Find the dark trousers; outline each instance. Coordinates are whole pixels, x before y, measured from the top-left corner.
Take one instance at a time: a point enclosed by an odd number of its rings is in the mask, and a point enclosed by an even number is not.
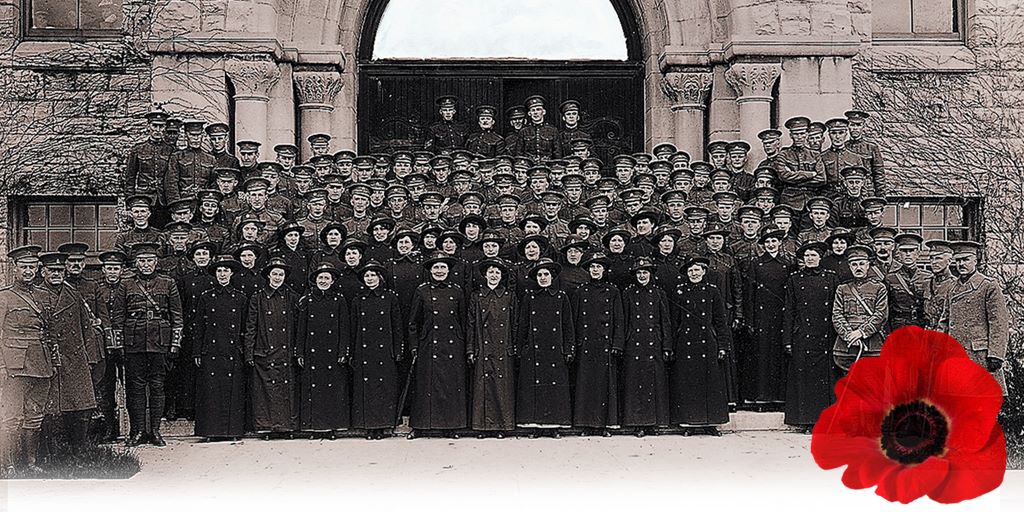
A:
[[[131,434],[159,431],[160,421],[165,405],[164,387],[166,372],[166,361],[167,355],[163,353],[130,353],[125,355],[125,368],[127,387],[126,399],[129,416]],[[149,409],[149,429],[147,429],[147,404]]]
[[[95,386],[97,407],[103,418],[105,433],[119,434],[119,422],[117,417],[116,390],[116,382],[120,378],[124,384],[124,369],[123,356],[115,355],[109,355],[94,367],[93,375]]]

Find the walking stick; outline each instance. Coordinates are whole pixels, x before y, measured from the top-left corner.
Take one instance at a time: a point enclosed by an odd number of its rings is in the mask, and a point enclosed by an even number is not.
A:
[[[418,352],[411,359],[404,386],[401,394],[399,400],[396,414],[397,416],[395,422],[396,428],[401,425],[402,419],[402,414],[413,377],[413,374],[418,356]]]

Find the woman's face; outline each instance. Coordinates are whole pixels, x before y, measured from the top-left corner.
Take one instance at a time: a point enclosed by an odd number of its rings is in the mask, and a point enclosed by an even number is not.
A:
[[[658,245],[661,254],[665,255],[669,255],[673,253],[675,248],[675,238],[669,235],[665,235],[659,240]]]
[[[354,247],[350,247],[345,250],[344,258],[346,265],[353,267],[357,266],[361,263],[361,259],[362,255],[360,250]]]
[[[706,273],[706,268],[702,265],[696,264],[690,266],[687,270],[687,276],[691,283],[697,283],[701,282],[703,278]]]
[[[525,245],[524,250],[524,254],[527,259],[534,260],[539,259],[541,252],[540,245],[534,241],[530,241]]]

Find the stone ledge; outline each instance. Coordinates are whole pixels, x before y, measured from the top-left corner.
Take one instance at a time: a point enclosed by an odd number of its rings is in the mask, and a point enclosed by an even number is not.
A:
[[[922,43],[884,43],[874,42],[870,50],[872,70],[876,72],[906,72],[910,73],[925,72],[968,73],[978,71],[977,56],[972,50],[961,43],[936,43],[932,44]]]
[[[333,65],[340,71],[345,71],[345,47],[338,45],[318,45],[311,47],[302,47],[286,46],[295,42],[282,42],[269,34],[236,33],[230,32],[215,32],[213,33],[193,33],[187,37],[153,38],[146,41],[147,51],[157,54],[236,54],[259,53],[272,55],[277,62],[284,62],[306,64]]]
[[[669,45],[658,56],[659,67],[664,72],[673,68],[703,66],[729,62],[739,57],[852,57],[860,51],[860,41],[852,36],[846,36],[826,38],[816,37],[778,37],[736,39],[706,48]]]

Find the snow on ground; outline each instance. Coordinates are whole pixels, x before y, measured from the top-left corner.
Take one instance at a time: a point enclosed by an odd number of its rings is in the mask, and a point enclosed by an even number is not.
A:
[[[889,504],[869,491],[851,491],[840,483],[841,470],[826,472],[818,469],[809,453],[810,436],[781,432],[743,432],[717,438],[680,436],[540,439],[391,439],[373,442],[360,439],[262,441],[249,438],[238,443],[198,443],[192,440],[172,439],[166,448],[141,447],[142,472],[128,481],[0,481],[0,510],[40,512],[49,511],[131,510],[192,512],[210,510],[314,510],[340,510],[357,506],[366,510],[577,510],[667,510],[694,510],[790,510],[806,507],[827,511],[939,510],[940,506],[923,499],[907,507]],[[999,490],[973,501],[941,510],[1024,511],[1024,472],[1013,470]]]

